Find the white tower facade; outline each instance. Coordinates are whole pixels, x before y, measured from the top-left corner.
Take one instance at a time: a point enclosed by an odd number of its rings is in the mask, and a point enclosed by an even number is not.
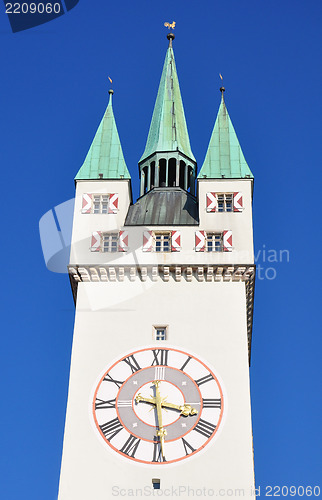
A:
[[[69,271],[76,305],[76,313],[59,495],[59,500],[105,500],[118,496],[126,498],[162,495],[170,498],[195,496],[254,497],[254,477],[249,380],[249,367],[255,269],[253,256],[252,207],[253,178],[244,158],[226,108],[223,97],[204,163],[199,174],[195,193],[196,161],[191,151],[172,49],[173,36],[169,34],[169,44],[146,148],[140,161],[141,197],[132,204],[130,175],[125,164],[110,102],[85,161],[77,176],[73,232]]]

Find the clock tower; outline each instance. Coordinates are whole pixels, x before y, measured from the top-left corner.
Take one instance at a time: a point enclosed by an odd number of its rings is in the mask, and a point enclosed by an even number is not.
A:
[[[168,33],[169,43],[145,149],[139,161],[140,197],[133,204],[130,174],[125,162],[113,112],[111,91],[108,105],[84,162],[76,176],[76,192],[69,272],[76,308],[69,388],[59,494],[59,500],[107,500],[118,496],[124,498],[163,495],[169,497],[209,496],[254,498],[254,480],[249,375],[255,269],[253,253],[252,210],[253,176],[246,162],[227,110],[222,86],[220,105],[205,159],[197,177],[197,163],[191,149],[172,46],[174,34]]]

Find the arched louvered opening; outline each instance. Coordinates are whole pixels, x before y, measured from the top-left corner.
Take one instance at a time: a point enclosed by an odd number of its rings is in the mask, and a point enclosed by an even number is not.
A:
[[[143,169],[144,179],[144,195],[147,191],[148,175],[148,168],[146,165]]]
[[[167,167],[167,163],[165,159],[160,159],[159,162],[159,186],[162,187],[166,187],[167,183],[166,185],[167,176],[166,173]]]
[[[155,162],[153,161],[150,166],[150,187],[148,188],[152,189],[155,185]]]
[[[186,164],[185,162],[181,160],[180,162],[179,175],[179,186],[183,189],[185,189],[185,176]]]
[[[171,158],[168,163],[168,185],[169,187],[173,187],[176,186],[176,160],[175,158]]]
[[[195,172],[193,167],[190,167],[190,193],[193,195],[195,195]]]
[[[187,166],[188,172],[188,180],[187,178],[188,183],[187,190],[188,192],[192,192],[193,173],[193,168],[191,166]]]

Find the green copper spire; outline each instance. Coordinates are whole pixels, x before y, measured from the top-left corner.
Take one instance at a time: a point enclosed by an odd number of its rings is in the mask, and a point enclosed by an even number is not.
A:
[[[75,179],[77,180],[84,179],[130,179],[130,175],[125,162],[112,108],[112,98],[113,90],[109,90],[110,97],[108,105],[84,162]]]
[[[206,178],[253,178],[253,174],[247,164],[231,121],[224,101],[224,88],[221,87],[222,97],[217,117],[208,148],[204,162],[198,176],[199,179]]]
[[[195,162],[195,159],[191,150],[179,84],[172,45],[174,34],[168,33],[169,45],[166,55],[155,105],[145,150],[141,158],[139,163],[151,155],[157,152],[164,152],[179,151]]]

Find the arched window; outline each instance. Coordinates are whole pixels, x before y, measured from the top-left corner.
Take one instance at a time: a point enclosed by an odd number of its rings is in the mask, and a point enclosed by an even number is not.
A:
[[[144,175],[144,195],[147,191],[147,186],[148,176],[147,174],[148,168],[146,165],[143,169]]]
[[[152,189],[155,185],[155,162],[153,161],[150,166],[150,184],[149,189]]]
[[[194,195],[195,195],[195,180],[194,169],[191,165],[190,169],[189,178],[190,193]]]
[[[169,161],[168,166],[168,185],[169,187],[173,187],[176,186],[176,160],[175,158],[171,158]]]
[[[186,164],[185,162],[181,160],[180,162],[179,179],[179,186],[183,189],[185,189],[185,174]]]
[[[193,173],[193,170],[191,166],[187,166],[188,172],[188,177],[187,182],[188,180],[187,190],[188,192],[192,192]]]
[[[165,159],[160,159],[159,162],[159,169],[160,167],[159,176],[159,186],[162,187],[166,187],[166,171],[167,163]]]

